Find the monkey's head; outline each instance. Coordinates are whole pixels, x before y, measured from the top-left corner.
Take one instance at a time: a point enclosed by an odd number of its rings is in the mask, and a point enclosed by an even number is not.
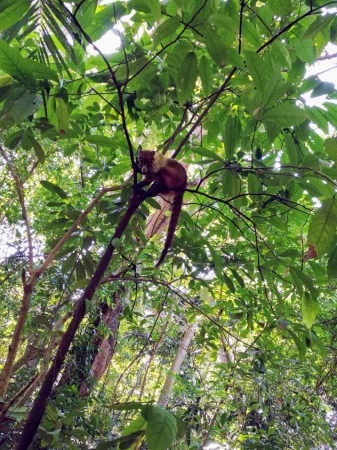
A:
[[[150,174],[154,173],[154,165],[155,151],[147,150],[140,150],[138,154],[138,160],[137,162],[141,172],[143,175]]]

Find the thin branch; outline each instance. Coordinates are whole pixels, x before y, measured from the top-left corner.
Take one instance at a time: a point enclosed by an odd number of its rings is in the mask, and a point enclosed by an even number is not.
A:
[[[120,110],[120,115],[122,120],[122,124],[124,132],[128,145],[130,158],[133,172],[134,182],[135,187],[137,183],[137,166],[134,159],[133,148],[126,121],[126,116],[124,107],[123,96],[123,92],[115,74],[108,60],[95,44],[89,35],[85,31],[77,19],[68,9],[64,4],[62,0],[59,0],[59,2],[67,13],[71,19],[88,42],[98,53],[101,57],[105,63],[107,67],[111,77],[116,87],[117,91],[118,98]]]
[[[105,193],[108,192],[118,190],[130,183],[128,179],[126,182],[120,185],[102,189],[101,191],[80,216],[76,220],[51,251],[41,266],[36,270],[32,272],[29,280],[24,283],[24,290],[19,315],[12,338],[11,344],[10,344],[6,361],[0,377],[0,397],[5,398],[9,381],[12,371],[13,366],[17,353],[22,332],[27,316],[30,304],[30,301],[33,290],[38,279],[41,275],[48,267],[54,259],[58,252],[76,229],[79,224],[84,220],[87,215],[96,205]]]
[[[23,193],[22,183],[16,170],[13,164],[10,160],[6,152],[2,146],[0,146],[0,151],[6,162],[12,176],[15,182],[16,186],[21,207],[22,217],[25,223],[28,245],[28,254],[29,268],[29,272],[32,273],[33,269],[33,253],[32,236],[27,212],[25,204],[24,191]]]
[[[30,387],[34,382],[38,376],[39,375],[38,371],[29,381],[29,382],[24,385],[13,397],[7,404],[3,406],[1,411],[0,414],[0,423],[2,422],[8,410],[11,406],[15,404],[15,403]]]
[[[76,303],[72,318],[66,331],[63,336],[52,364],[46,375],[23,428],[21,436],[16,450],[26,450],[30,445],[37,429],[40,423],[44,412],[54,383],[60,371],[76,332],[82,321],[86,312],[86,305],[87,301],[91,301],[110,262],[115,249],[114,245],[112,244],[113,240],[121,238],[134,212],[148,196],[146,191],[139,196],[135,190],[129,202],[127,210],[118,225],[110,241],[105,250],[95,271],[83,293]]]
[[[337,53],[335,53],[330,55],[328,54],[322,55],[315,60],[317,61],[328,60],[332,59],[337,58]]]
[[[212,323],[222,331],[237,341],[242,343],[247,346],[251,348],[257,348],[245,342],[238,337],[234,335],[227,329],[221,325],[213,318],[206,313],[191,300],[187,298],[187,295],[182,293],[178,290],[172,287],[170,283],[159,279],[154,277],[150,279],[143,277],[122,277],[120,278],[113,275],[105,278],[104,282],[107,282],[120,279],[122,281],[127,281],[142,282],[151,283],[155,285],[162,285],[168,289],[186,303]]]
[[[101,199],[106,193],[122,189],[130,183],[130,179],[119,185],[102,189],[99,193],[92,201],[89,205],[78,217],[64,235],[50,252],[47,257],[43,264],[37,270],[35,276],[38,277],[43,273],[54,259],[59,251],[72,234],[77,228],[80,223],[84,220],[89,213],[98,203]]]
[[[321,5],[315,8],[312,8],[307,12],[290,23],[277,33],[270,39],[257,50],[256,53],[260,53],[262,50],[268,46],[280,36],[290,29],[304,18],[311,15],[317,11],[321,10],[321,9],[330,5],[337,4],[337,1],[332,1],[322,5]]]

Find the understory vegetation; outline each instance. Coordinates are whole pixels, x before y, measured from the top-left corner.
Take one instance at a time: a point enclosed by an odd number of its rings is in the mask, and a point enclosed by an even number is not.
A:
[[[79,0],[1,0],[0,5],[0,370],[0,449],[134,449],[162,450],[209,449],[336,449],[337,287],[337,136],[336,70],[331,70],[331,81],[321,80],[337,62],[337,1],[307,0],[141,0],[119,1]],[[185,165],[189,179],[173,244],[162,266],[155,267],[164,244],[170,214],[168,198],[141,196],[136,186],[142,178],[136,162],[139,149],[157,150]],[[308,68],[315,64],[317,75],[309,75]]]

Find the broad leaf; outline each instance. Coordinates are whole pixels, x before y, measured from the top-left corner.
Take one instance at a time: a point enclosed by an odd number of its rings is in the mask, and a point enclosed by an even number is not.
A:
[[[158,406],[153,406],[149,412],[148,423],[146,430],[146,438],[147,446],[149,450],[166,450],[170,448],[176,436],[177,432],[177,427],[175,418],[167,411],[163,409]]]
[[[315,213],[310,223],[307,238],[308,245],[312,245],[314,248],[318,257],[320,257],[330,249],[335,237],[337,222],[337,201],[334,197],[323,201],[322,206]]]
[[[192,93],[194,89],[198,74],[197,64],[197,60],[196,56],[194,52],[189,52],[186,56],[184,60],[178,73],[177,80],[176,80],[178,100],[180,104],[184,104],[190,98]]]
[[[22,18],[22,17],[30,7],[31,5],[29,0],[14,0],[10,6],[9,6],[0,13],[0,32],[10,27]]]
[[[153,48],[157,48],[157,47],[161,41],[173,35],[179,27],[181,23],[181,18],[177,15],[166,20],[159,25],[155,30],[152,37],[153,41]]]
[[[303,297],[302,300],[302,310],[303,320],[307,328],[311,328],[319,311],[319,305],[314,301],[309,293],[305,292]]]

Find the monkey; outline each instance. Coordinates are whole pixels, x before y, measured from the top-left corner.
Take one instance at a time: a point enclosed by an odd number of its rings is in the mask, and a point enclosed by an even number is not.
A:
[[[152,183],[153,183],[147,192],[148,196],[154,197],[159,194],[168,194],[173,196],[171,207],[171,215],[165,243],[160,257],[156,265],[158,268],[163,262],[167,253],[171,246],[182,206],[184,192],[187,185],[187,176],[185,168],[178,162],[158,152],[147,150],[140,150],[138,156],[138,165],[142,174],[144,175],[143,180],[136,186],[140,189]]]

